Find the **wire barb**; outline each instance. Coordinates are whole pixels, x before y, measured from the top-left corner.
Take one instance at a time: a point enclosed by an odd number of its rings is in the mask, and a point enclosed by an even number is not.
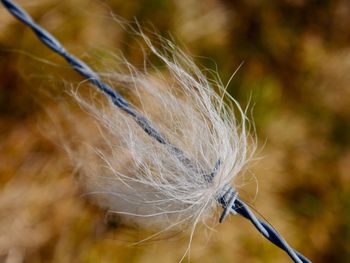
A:
[[[168,142],[166,138],[157,130],[149,120],[140,113],[125,99],[116,91],[100,79],[99,75],[90,68],[87,64],[71,54],[65,49],[57,39],[44,29],[33,21],[30,15],[10,0],[1,0],[6,9],[19,20],[30,28],[45,45],[65,59],[78,73],[88,80],[110,98],[115,105],[132,117],[141,128],[150,136],[165,146],[184,163],[191,166],[191,161],[180,149]],[[239,214],[249,220],[263,236],[286,252],[295,263],[310,263],[311,261],[290,247],[287,243],[270,224],[257,218],[243,201],[238,197],[238,193],[230,186],[227,186],[225,193],[218,199],[218,203],[225,209],[219,219],[222,223],[229,214]],[[220,159],[215,166],[214,171],[208,176],[211,180],[215,175],[215,171],[220,164]]]
[[[231,213],[235,215],[238,213],[231,207],[234,207],[234,203],[235,203],[238,196],[238,194],[232,187],[228,186],[227,185],[227,189],[224,195],[219,199],[219,203],[221,203],[223,208],[224,208],[223,212],[220,217],[219,222],[222,223],[227,217],[230,213]]]
[[[225,204],[223,198],[219,199],[219,202],[225,210],[226,208],[230,208],[231,214],[239,214],[249,220],[261,234],[271,242],[286,252],[293,261],[297,263],[311,263],[311,261],[301,254],[292,248],[290,246],[284,239],[271,225],[264,221],[257,218],[245,203],[237,196],[232,196],[235,197],[233,204],[230,207]]]

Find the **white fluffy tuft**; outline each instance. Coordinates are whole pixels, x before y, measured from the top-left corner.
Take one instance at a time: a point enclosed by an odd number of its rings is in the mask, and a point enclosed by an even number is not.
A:
[[[133,119],[110,102],[102,104],[82,97],[75,92],[75,97],[82,106],[94,115],[101,132],[82,139],[86,142],[81,146],[78,160],[81,177],[86,192],[102,207],[119,216],[124,224],[137,226],[149,229],[176,230],[189,226],[194,227],[197,223],[205,221],[214,214],[218,206],[217,199],[222,193],[224,187],[231,184],[233,180],[242,170],[253,153],[254,145],[250,145],[250,137],[247,133],[248,122],[245,113],[234,99],[230,98],[228,105],[223,99],[227,100],[225,88],[220,82],[211,83],[189,57],[180,50],[175,48],[171,42],[162,40],[162,52],[155,48],[150,39],[141,33],[144,40],[152,54],[162,61],[165,67],[159,72],[148,73],[139,71],[125,61],[128,73],[121,72],[105,74],[116,88],[125,88],[135,107],[146,116],[171,144],[182,150],[186,157],[191,160],[191,165],[186,164],[170,149],[149,136],[137,125]],[[208,180],[208,175],[214,171],[215,163],[220,162],[212,181]],[[237,119],[233,112],[233,106],[239,115]]]

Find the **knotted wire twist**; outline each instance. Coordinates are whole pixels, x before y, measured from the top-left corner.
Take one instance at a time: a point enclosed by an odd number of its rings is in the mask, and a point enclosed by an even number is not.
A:
[[[19,20],[32,29],[39,39],[41,41],[52,50],[61,56],[81,75],[88,80],[110,98],[114,104],[122,110],[129,114],[144,131],[160,143],[165,145],[168,149],[185,163],[190,165],[191,161],[180,149],[168,142],[166,138],[155,128],[151,122],[140,113],[125,99],[116,91],[100,79],[99,75],[95,72],[85,63],[68,52],[55,37],[33,21],[29,14],[28,14],[16,4],[9,0],[0,0],[8,11]],[[224,209],[219,221],[222,223],[229,214],[239,214],[250,221],[263,236],[286,252],[294,262],[301,263],[307,263],[312,262],[298,252],[293,249],[271,225],[264,221],[257,218],[243,201],[238,197],[238,193],[229,185],[224,190],[224,194],[218,198],[218,202]],[[215,175],[215,171],[210,175],[210,179]],[[216,166],[220,164],[219,160]]]

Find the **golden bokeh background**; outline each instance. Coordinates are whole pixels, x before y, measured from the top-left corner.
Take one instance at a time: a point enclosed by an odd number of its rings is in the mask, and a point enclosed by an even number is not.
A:
[[[244,107],[250,103],[259,141],[258,160],[253,162],[244,187],[240,190],[245,199],[289,241],[291,245],[315,262],[350,262],[350,18],[350,3],[346,0],[327,1],[289,0],[277,1],[183,0],[144,0],[122,1],[83,0],[61,1],[56,0],[30,1],[20,0],[20,4],[33,16],[35,20],[62,41],[70,51],[89,63],[93,67],[104,66],[104,59],[111,61],[110,52],[121,53],[135,65],[142,66],[143,58],[136,38],[115,21],[114,16],[129,20],[137,18],[143,28],[154,30],[162,36],[171,37],[191,54],[199,65],[217,71],[225,84],[243,60],[243,65],[229,84],[229,91]],[[130,242],[145,234],[106,223],[105,213],[92,205],[80,194],[76,179],[76,172],[57,136],[57,125],[68,131],[69,127],[51,115],[66,99],[67,84],[74,86],[82,80],[64,61],[41,44],[29,29],[10,16],[0,5],[0,235],[0,262],[178,262],[185,252],[189,239],[188,235],[178,235],[136,245]],[[186,257],[185,262],[291,262],[286,255],[267,241],[244,219],[233,216],[213,231],[198,227],[191,248],[190,258]]]

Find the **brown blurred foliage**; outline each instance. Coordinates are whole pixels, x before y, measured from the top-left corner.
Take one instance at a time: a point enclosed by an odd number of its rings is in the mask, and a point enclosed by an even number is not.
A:
[[[142,53],[137,47],[137,40],[111,19],[111,12],[126,19],[136,18],[148,28],[153,26],[160,35],[171,35],[191,52],[200,65],[218,71],[225,84],[242,60],[244,64],[229,85],[229,91],[244,105],[250,101],[254,106],[253,115],[260,141],[259,161],[251,168],[259,183],[259,195],[254,199],[256,184],[247,178],[246,197],[262,215],[277,228],[294,247],[316,262],[350,262],[350,86],[350,2],[345,0],[328,1],[298,0],[271,1],[187,0],[84,1],[80,0],[68,1],[47,0],[43,1],[23,1],[19,1],[38,22],[56,36],[74,53],[94,66],[101,65],[108,55],[100,50],[121,52],[136,65],[142,65]],[[92,206],[80,194],[75,178],[75,171],[56,135],[51,135],[57,121],[47,112],[57,112],[56,106],[67,99],[65,81],[74,85],[82,80],[64,62],[40,43],[29,30],[0,7],[0,247],[0,261],[11,262],[112,262],[177,262],[186,249],[188,238],[172,237],[168,239],[129,247],[130,234],[128,230],[106,224],[103,212]],[[209,236],[198,228],[192,247],[190,262],[290,262],[285,254],[262,238],[249,223],[237,217],[232,217]]]

